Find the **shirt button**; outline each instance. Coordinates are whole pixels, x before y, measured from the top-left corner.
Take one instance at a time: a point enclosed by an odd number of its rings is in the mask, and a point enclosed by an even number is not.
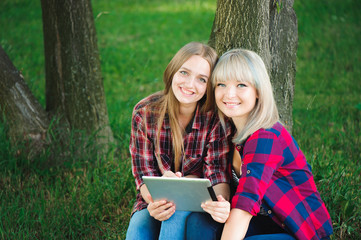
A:
[[[272,214],[272,211],[270,210],[266,211],[269,213],[267,214]]]
[[[236,149],[239,150],[240,150],[240,146],[236,146]]]
[[[283,229],[285,226],[286,225],[282,223],[281,225]]]
[[[247,170],[247,174],[250,174],[251,171],[249,170]]]

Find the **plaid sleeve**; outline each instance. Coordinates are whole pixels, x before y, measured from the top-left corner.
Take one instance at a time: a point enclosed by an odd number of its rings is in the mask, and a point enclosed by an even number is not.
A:
[[[284,159],[282,155],[283,151],[277,137],[274,133],[261,130],[259,130],[252,135],[246,142],[244,146],[242,172],[236,192],[232,200],[232,208],[238,208],[246,211],[255,216],[259,212],[261,203],[264,195],[270,183],[272,176],[277,168],[281,165]]]
[[[156,160],[153,153],[154,146],[152,141],[148,137],[145,131],[145,123],[144,118],[141,110],[137,110],[133,112],[131,132],[129,149],[130,151],[132,162],[132,172],[134,176],[137,189],[138,190],[143,183],[142,176],[152,176],[157,175],[156,167]]]
[[[213,186],[219,183],[229,183],[230,180],[227,171],[227,161],[228,153],[230,149],[228,138],[231,133],[231,127],[227,125],[226,130],[224,130],[217,116],[217,120],[212,128],[209,136],[209,140],[206,147],[207,149],[207,153],[204,159],[204,164],[203,168],[204,176],[208,178],[211,182]]]

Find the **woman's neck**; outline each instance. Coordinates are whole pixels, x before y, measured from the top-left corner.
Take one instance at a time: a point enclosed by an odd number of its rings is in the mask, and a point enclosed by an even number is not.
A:
[[[184,130],[186,127],[192,119],[194,115],[194,112],[196,108],[196,103],[195,105],[191,105],[183,106],[181,105],[179,109],[179,120],[178,118],[179,123]]]
[[[239,134],[244,128],[247,122],[247,118],[243,117],[233,117],[232,120],[237,130],[237,134]]]

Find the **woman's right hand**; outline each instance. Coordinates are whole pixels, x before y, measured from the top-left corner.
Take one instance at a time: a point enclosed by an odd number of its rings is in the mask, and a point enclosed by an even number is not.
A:
[[[215,221],[222,223],[225,223],[227,220],[229,216],[230,212],[230,203],[226,200],[224,199],[222,195],[217,196],[217,198],[218,201],[209,201],[204,203],[203,202],[201,206],[205,212],[209,213]]]
[[[155,203],[152,199],[150,203],[149,203],[147,208],[151,216],[158,220],[159,221],[164,221],[168,219],[174,214],[175,210],[175,206],[172,202],[168,202],[165,200],[155,201]]]

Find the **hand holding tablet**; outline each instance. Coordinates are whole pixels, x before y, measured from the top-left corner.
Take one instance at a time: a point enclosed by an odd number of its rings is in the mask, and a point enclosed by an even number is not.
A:
[[[154,201],[164,199],[173,202],[176,206],[177,211],[178,210],[200,212],[204,211],[200,205],[205,202],[210,200],[217,201],[214,191],[209,180],[201,178],[171,178],[165,177],[143,176],[143,180],[147,187]]]

